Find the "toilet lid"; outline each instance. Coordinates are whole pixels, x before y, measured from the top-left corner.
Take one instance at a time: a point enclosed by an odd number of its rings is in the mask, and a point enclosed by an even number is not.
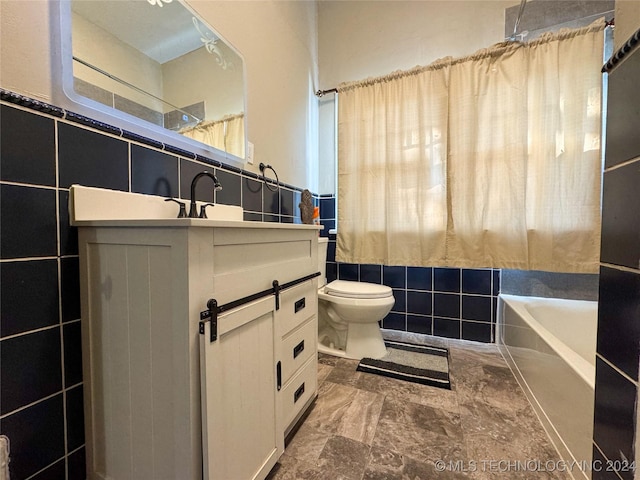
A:
[[[392,289],[388,286],[362,282],[357,282],[340,280],[336,280],[325,286],[325,293],[334,296],[352,298],[383,298],[392,296]]]

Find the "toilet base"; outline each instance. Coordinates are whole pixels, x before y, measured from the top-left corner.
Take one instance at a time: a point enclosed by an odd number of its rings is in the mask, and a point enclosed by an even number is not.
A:
[[[318,352],[321,353],[333,356],[339,357],[346,358],[346,352],[343,350],[338,349],[327,346],[320,342],[318,342]]]
[[[361,359],[365,357],[369,358],[378,359],[384,357],[387,353],[386,347],[384,343],[378,322],[370,322],[368,323],[349,323],[348,328],[346,351],[346,357],[356,359]]]
[[[318,352],[334,356],[359,360],[366,357],[376,359],[384,357],[387,353],[386,347],[379,327],[377,322],[371,323],[349,323],[346,345],[346,350],[330,347],[319,341],[318,344]]]

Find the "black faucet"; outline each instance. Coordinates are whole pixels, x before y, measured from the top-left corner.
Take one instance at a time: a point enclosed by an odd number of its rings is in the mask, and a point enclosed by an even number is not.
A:
[[[198,218],[199,216],[197,212],[197,209],[195,197],[195,191],[198,180],[204,176],[206,176],[212,179],[214,183],[214,191],[218,191],[222,190],[222,186],[215,175],[207,171],[202,172],[197,174],[193,179],[191,185],[191,194],[190,209],[188,217],[193,218]],[[201,214],[200,217],[206,218],[206,215]],[[205,206],[203,206],[202,210],[204,213]]]

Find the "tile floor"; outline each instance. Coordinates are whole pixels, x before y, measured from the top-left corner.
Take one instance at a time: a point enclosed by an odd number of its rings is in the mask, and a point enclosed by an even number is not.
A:
[[[358,361],[319,355],[319,386],[318,397],[309,414],[287,446],[283,455],[269,476],[269,480],[311,480],[320,479],[343,480],[516,479],[571,479],[568,473],[558,471],[559,457],[529,403],[495,345],[443,339],[414,334],[402,334],[386,331],[385,336],[416,342],[449,346],[450,352],[450,371],[452,391],[355,371]]]

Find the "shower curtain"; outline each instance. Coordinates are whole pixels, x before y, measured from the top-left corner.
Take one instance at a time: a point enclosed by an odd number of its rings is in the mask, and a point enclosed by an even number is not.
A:
[[[502,43],[460,59],[444,58],[431,65],[338,87],[338,233],[336,259],[341,262],[417,266],[489,267],[572,272],[597,272],[599,258],[601,153],[600,149],[602,64],[604,20],[585,28],[549,34],[529,43]]]
[[[232,154],[242,158],[244,157],[244,113],[227,116],[219,120],[204,122],[193,127],[189,127],[181,130],[180,133],[188,137]]]

